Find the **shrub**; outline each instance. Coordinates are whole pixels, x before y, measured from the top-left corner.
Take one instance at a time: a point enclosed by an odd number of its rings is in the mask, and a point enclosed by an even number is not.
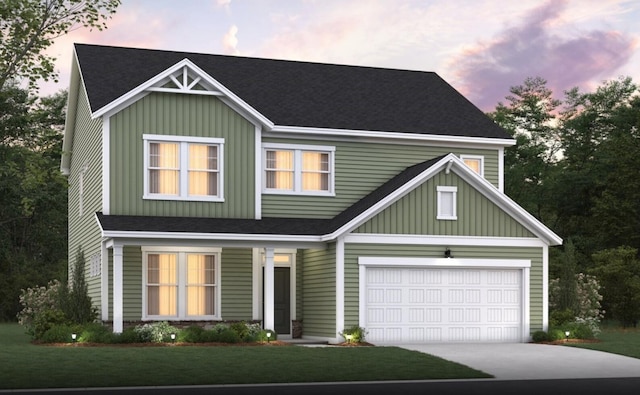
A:
[[[61,288],[60,293],[60,307],[64,312],[66,316],[71,323],[83,324],[93,322],[97,319],[98,313],[97,309],[92,304],[91,299],[88,294],[88,287],[85,280],[85,259],[83,250],[79,249],[76,255],[76,259],[70,284],[64,283]]]
[[[165,321],[161,322],[156,322],[149,324],[145,324],[136,326],[134,330],[138,335],[141,342],[149,342],[156,343],[167,342],[171,341],[170,335],[173,333],[178,335],[179,331],[178,329],[170,325]]]
[[[76,333],[75,328],[70,325],[66,324],[52,326],[47,330],[40,336],[39,340],[44,343],[68,343],[72,341],[71,334]]]
[[[345,330],[342,332],[340,332],[340,335],[346,339],[344,340],[347,340],[347,336],[351,337],[351,342],[357,343],[364,342],[365,340],[366,332],[364,328],[357,326],[359,325],[355,325]]]
[[[205,330],[203,328],[196,325],[193,325],[181,331],[179,340],[190,343],[198,343],[203,342],[204,334]]]
[[[570,332],[570,338],[583,339],[591,339],[595,338],[594,332],[588,324],[584,322],[579,322],[571,322],[564,327]]]
[[[114,343],[128,344],[141,342],[140,338],[138,334],[135,330],[135,328],[126,328],[122,333],[118,334],[113,334],[112,341]]]
[[[238,322],[235,322],[230,325],[230,329],[234,331],[238,336],[238,338],[242,341],[246,339],[249,332],[246,322],[242,321]]]
[[[38,339],[52,326],[59,323],[59,315],[56,313],[51,313],[51,311],[61,311],[59,307],[59,299],[61,284],[58,280],[52,280],[45,286],[22,289],[19,301],[23,308],[17,315],[18,322],[25,327],[27,333],[34,339]],[[47,324],[47,317],[43,314],[49,314],[51,318],[56,320],[53,323]]]
[[[245,341],[251,342],[260,340],[260,336],[263,331],[263,330],[260,323],[254,323],[250,324],[248,323],[246,324],[248,332]],[[275,332],[272,334],[272,338],[274,336]]]
[[[261,330],[256,339],[257,340],[264,342],[277,340],[277,334],[275,331],[269,330]],[[272,335],[269,337],[267,337],[267,333],[269,333]]]
[[[549,341],[556,341],[565,339],[565,334],[563,330],[556,328],[552,329],[550,329],[548,333],[548,337]]]
[[[78,339],[79,342],[97,343],[115,343],[116,341],[115,337],[112,331],[108,328],[99,323],[91,323],[83,326]]]
[[[532,335],[532,340],[536,343],[544,342],[549,340],[549,336],[548,336],[547,332],[543,331],[535,331]]]
[[[210,341],[214,342],[231,343],[237,343],[241,341],[241,339],[237,332],[231,329],[232,328],[228,328],[218,333],[214,333],[214,335]]]

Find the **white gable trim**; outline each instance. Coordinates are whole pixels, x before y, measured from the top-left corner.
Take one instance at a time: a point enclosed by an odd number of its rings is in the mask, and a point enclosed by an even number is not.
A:
[[[439,172],[447,168],[453,171],[465,181],[475,188],[491,201],[510,215],[526,228],[549,245],[562,245],[562,239],[552,231],[485,179],[481,177],[465,165],[463,161],[453,154],[449,154],[417,176],[387,196],[334,232],[323,237],[322,241],[329,241],[352,231],[382,211]]]
[[[177,92],[189,94],[206,94],[220,96],[228,104],[230,102],[234,104],[234,109],[238,110],[265,125],[272,127],[273,123],[260,113],[250,106],[222,84],[208,74],[188,59],[186,58],[152,78],[96,111],[92,115],[93,119],[103,116],[110,116],[145,96],[154,91],[167,92]],[[208,91],[195,90],[191,88],[196,84],[185,85],[187,74],[192,75],[196,83],[212,89]],[[179,87],[178,89],[161,87],[168,81],[172,81]],[[181,81],[174,76],[177,72],[186,77]]]

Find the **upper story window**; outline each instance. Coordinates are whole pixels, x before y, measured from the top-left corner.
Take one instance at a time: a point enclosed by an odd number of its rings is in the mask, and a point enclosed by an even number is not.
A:
[[[475,172],[481,176],[484,176],[484,157],[475,155],[461,155],[460,157],[463,162],[470,168]]]
[[[457,220],[457,187],[453,186],[437,186],[437,220]]]
[[[334,159],[335,147],[264,143],[263,148],[263,191],[269,193],[285,194],[334,195]]]
[[[173,136],[143,135],[145,163],[144,176],[144,199],[222,201],[224,197],[223,192],[223,155],[224,139]]]

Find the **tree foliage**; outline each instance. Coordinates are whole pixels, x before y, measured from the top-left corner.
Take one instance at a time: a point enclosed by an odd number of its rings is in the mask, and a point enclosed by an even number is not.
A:
[[[576,88],[566,91],[563,100],[556,100],[542,78],[527,78],[522,85],[511,88],[506,104],[499,103],[495,111],[489,115],[516,138],[518,144],[505,150],[505,192],[531,213],[548,225],[567,241],[564,246],[550,254],[550,274],[560,279],[556,282],[555,308],[574,314],[579,296],[574,292],[575,286],[574,273],[591,271],[599,277],[603,275],[603,302],[609,318],[616,318],[628,325],[637,321],[633,314],[640,314],[640,306],[636,303],[634,274],[628,271],[634,266],[640,244],[640,182],[637,171],[640,167],[640,92],[637,86],[628,76],[604,82],[592,92],[583,92]]]
[[[7,82],[13,79],[27,79],[30,88],[35,88],[37,80],[56,80],[57,74],[54,68],[54,58],[43,52],[52,45],[54,39],[66,34],[72,30],[81,27],[101,30],[106,28],[106,22],[115,12],[121,0],[3,0],[0,5],[0,92],[4,89]]]

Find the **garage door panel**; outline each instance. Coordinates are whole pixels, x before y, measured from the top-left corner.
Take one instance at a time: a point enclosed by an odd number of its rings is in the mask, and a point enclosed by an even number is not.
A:
[[[370,274],[368,267],[365,279],[378,281],[366,284],[366,328],[371,342],[463,342],[486,341],[520,341],[522,320],[521,269],[497,270],[484,269],[412,268],[374,268],[374,274]]]

